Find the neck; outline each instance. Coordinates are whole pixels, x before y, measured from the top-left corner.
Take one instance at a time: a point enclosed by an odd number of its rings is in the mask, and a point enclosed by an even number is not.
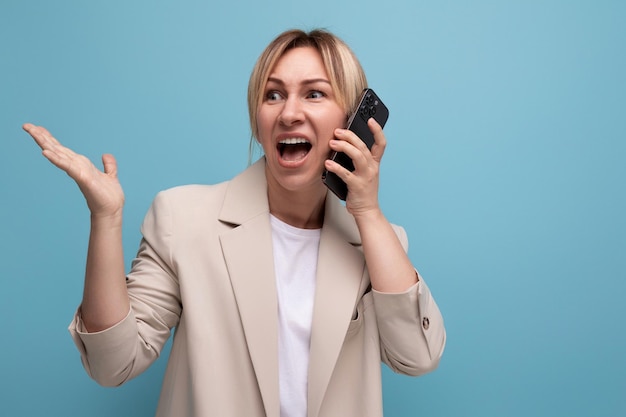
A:
[[[268,186],[268,197],[270,213],[282,221],[292,226],[304,229],[317,229],[321,228],[323,224],[325,200],[327,191],[325,187],[314,190],[300,191],[295,192],[282,189],[278,190]]]

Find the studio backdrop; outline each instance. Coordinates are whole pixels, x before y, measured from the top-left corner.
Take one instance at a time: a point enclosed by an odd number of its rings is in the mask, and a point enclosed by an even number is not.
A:
[[[389,143],[381,165],[380,201],[388,220],[406,227],[410,241],[409,256],[427,281],[444,316],[449,339],[439,370],[416,379],[383,371],[385,416],[464,417],[616,417],[626,415],[626,261],[626,24],[626,3],[618,1],[513,0],[509,1],[272,1],[86,1],[3,0],[0,4],[0,307],[3,320],[0,353],[0,416],[152,416],[155,410],[168,351],[145,373],[119,388],[102,388],[86,376],[66,328],[81,298],[90,215],[79,191],[71,179],[47,162],[21,125],[28,122],[46,126],[61,142],[99,164],[101,153],[115,154],[126,198],[124,232],[125,259],[128,267],[138,248],[140,223],[157,191],[181,184],[222,182],[247,167],[250,135],[246,103],[247,82],[254,62],[269,40],[287,28],[327,28],[342,37],[361,59],[371,85],[386,103],[391,113],[385,131]]]

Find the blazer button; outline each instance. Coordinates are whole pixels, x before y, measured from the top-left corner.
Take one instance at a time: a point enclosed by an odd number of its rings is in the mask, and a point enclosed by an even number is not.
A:
[[[428,317],[424,317],[422,321],[422,323],[424,330],[428,330],[429,326],[429,319]]]

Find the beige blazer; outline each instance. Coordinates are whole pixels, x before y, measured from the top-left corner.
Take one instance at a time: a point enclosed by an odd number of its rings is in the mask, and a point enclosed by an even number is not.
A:
[[[278,346],[277,301],[273,262],[271,230],[263,158],[231,181],[212,186],[194,185],[174,188],[158,194],[142,225],[143,239],[127,279],[132,308],[125,319],[111,328],[97,333],[86,333],[80,319],[80,308],[70,326],[70,330],[88,374],[102,385],[116,386],[140,374],[158,357],[173,327],[175,331],[156,416],[279,417]],[[356,223],[339,200],[329,192],[321,235],[311,338],[308,392],[308,417],[382,417],[381,360],[395,371],[411,375],[420,375],[436,368],[445,346],[445,332],[441,315],[423,279],[403,294],[382,294],[371,290]],[[406,249],[407,243],[403,229],[393,226]]]

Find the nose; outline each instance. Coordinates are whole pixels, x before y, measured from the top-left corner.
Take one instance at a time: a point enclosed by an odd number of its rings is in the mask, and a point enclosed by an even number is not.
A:
[[[301,100],[297,97],[293,95],[289,95],[286,99],[279,115],[279,121],[281,125],[287,126],[291,126],[299,123],[304,120],[304,114]]]

